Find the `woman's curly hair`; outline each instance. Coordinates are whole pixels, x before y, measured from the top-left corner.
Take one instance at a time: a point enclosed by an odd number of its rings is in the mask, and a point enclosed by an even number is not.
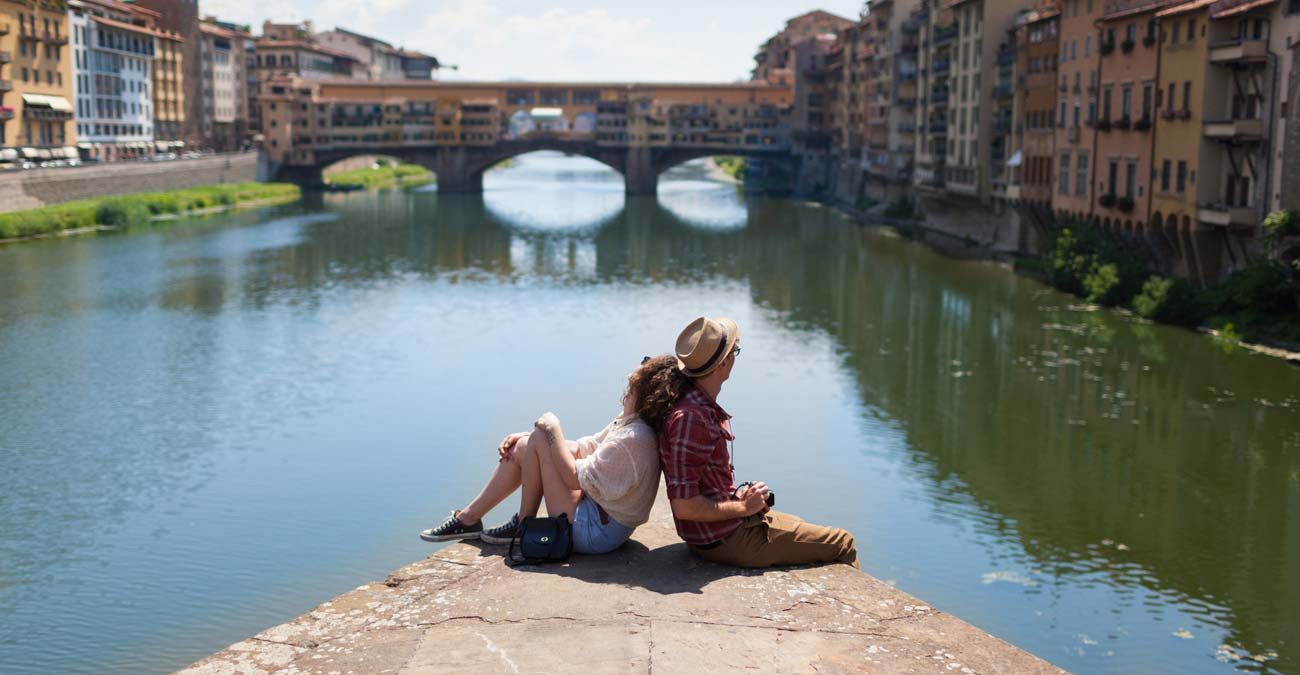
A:
[[[681,398],[693,385],[691,379],[679,370],[676,359],[668,354],[649,358],[629,378],[628,392],[634,397],[636,413],[657,435],[662,433],[666,418]]]

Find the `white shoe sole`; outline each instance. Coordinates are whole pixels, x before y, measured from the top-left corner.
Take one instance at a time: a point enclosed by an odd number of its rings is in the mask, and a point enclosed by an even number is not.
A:
[[[429,542],[437,542],[452,541],[472,539],[476,539],[480,537],[480,533],[477,532],[447,535],[431,535],[421,532],[419,537],[423,540]]]
[[[481,535],[480,538],[482,542],[494,545],[506,545],[511,544],[512,538],[500,538],[489,535]]]

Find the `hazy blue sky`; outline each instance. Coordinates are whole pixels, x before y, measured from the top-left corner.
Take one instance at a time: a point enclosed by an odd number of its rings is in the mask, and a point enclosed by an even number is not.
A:
[[[458,64],[459,72],[444,71],[443,79],[491,79],[657,81],[731,81],[748,75],[756,47],[791,17],[813,9],[824,9],[852,19],[858,15],[861,0],[827,0],[817,5],[796,0],[660,0],[648,2],[564,0],[201,0],[201,12],[236,22],[253,24],[257,33],[263,20],[288,21],[312,19],[319,30],[339,26],[380,37],[399,45],[432,53],[445,63]]]

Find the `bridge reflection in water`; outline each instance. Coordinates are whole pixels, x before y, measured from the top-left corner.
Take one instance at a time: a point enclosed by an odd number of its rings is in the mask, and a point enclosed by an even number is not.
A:
[[[233,586],[258,609],[252,630],[356,584],[357,569],[391,570],[394,560],[356,561],[359,549],[409,558],[418,541],[385,525],[445,498],[478,464],[461,456],[462,436],[484,433],[500,420],[474,421],[505,380],[493,363],[527,355],[529,372],[554,373],[559,366],[530,360],[549,354],[581,373],[622,367],[624,355],[598,353],[590,367],[573,368],[558,345],[637,339],[633,332],[673,333],[661,305],[726,294],[749,302],[744,360],[724,403],[738,415],[738,463],[744,476],[775,480],[793,511],[854,529],[869,570],[1003,638],[1078,672],[1219,672],[1215,658],[1276,673],[1300,671],[1300,374],[1268,359],[1228,353],[1198,335],[1069,307],[1071,300],[997,268],[947,261],[918,246],[859,229],[826,209],[784,200],[738,200],[724,187],[709,193],[695,175],[665,185],[659,199],[622,196],[615,176],[577,167],[574,188],[546,194],[491,173],[481,196],[412,192],[312,196],[302,205],[129,236],[0,250],[0,278],[15,292],[0,305],[0,358],[62,320],[79,327],[41,340],[58,358],[32,348],[0,378],[0,413],[51,409],[69,352],[103,392],[84,403],[112,412],[43,426],[39,415],[6,433],[18,449],[1,481],[0,531],[11,544],[0,573],[0,612],[56,632],[80,591],[30,580],[92,573],[112,561],[102,614],[155,601],[147,618],[113,620],[115,657],[93,649],[77,658],[139,665],[162,625],[184,625],[186,608],[231,641],[249,633],[248,619],[224,611]],[[532,301],[603,314],[571,318],[590,332],[551,338],[492,323],[478,339],[497,348],[466,374],[457,316],[543,318],[551,308]],[[87,561],[47,533],[56,528],[102,531],[169,563],[129,558],[146,578],[138,579],[111,541]],[[410,342],[439,365],[417,375],[452,375],[435,402],[403,399]],[[195,607],[151,587],[191,559],[240,565],[238,575],[184,576]],[[160,504],[181,509],[203,538],[126,528]],[[329,397],[348,401],[341,440],[294,432],[313,443],[300,449],[286,428],[335,427],[302,411],[328,408]],[[580,407],[591,399],[520,377],[518,397]],[[228,521],[247,504],[262,505],[271,536]],[[290,348],[303,333],[346,347],[300,359]],[[143,320],[172,337],[127,344],[115,335]],[[85,357],[86,342],[118,345],[107,362]],[[37,272],[63,281],[37,291],[20,283]],[[222,646],[193,639],[181,654],[196,657]],[[376,414],[361,398],[397,389]],[[190,555],[194,546],[219,536],[222,550]],[[286,547],[273,533],[318,532]],[[419,312],[399,330],[368,327]],[[271,391],[260,390],[262,369],[276,369]],[[706,192],[733,216],[700,205]],[[204,482],[241,487],[212,496]],[[429,445],[453,447],[429,459]],[[477,387],[486,367],[493,387]],[[45,670],[77,670],[62,660]],[[268,212],[293,218],[262,223]]]

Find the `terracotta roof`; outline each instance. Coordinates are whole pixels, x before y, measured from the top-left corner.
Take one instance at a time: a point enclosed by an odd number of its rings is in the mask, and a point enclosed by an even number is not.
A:
[[[1211,10],[1213,18],[1223,18],[1245,12],[1249,10],[1274,4],[1278,0],[1219,0]]]
[[[1192,0],[1190,1],[1181,3],[1167,8],[1158,12],[1156,16],[1161,18],[1207,7],[1218,0]]]
[[[97,23],[116,28],[176,41],[183,41],[183,39],[179,34],[163,31],[158,29],[152,28],[92,15],[89,18]]]
[[[218,25],[206,22],[199,22],[199,30],[204,33],[231,39],[247,38],[252,37],[248,32],[231,30]]]
[[[1119,8],[1103,14],[1100,20],[1105,21],[1118,19],[1144,13],[1157,11],[1172,4],[1176,4],[1180,0],[1129,0],[1125,2],[1118,2],[1112,3]]]
[[[347,53],[317,44],[301,40],[279,40],[264,38],[258,38],[254,41],[257,48],[296,48],[303,49],[330,56],[356,61],[355,57]]]

